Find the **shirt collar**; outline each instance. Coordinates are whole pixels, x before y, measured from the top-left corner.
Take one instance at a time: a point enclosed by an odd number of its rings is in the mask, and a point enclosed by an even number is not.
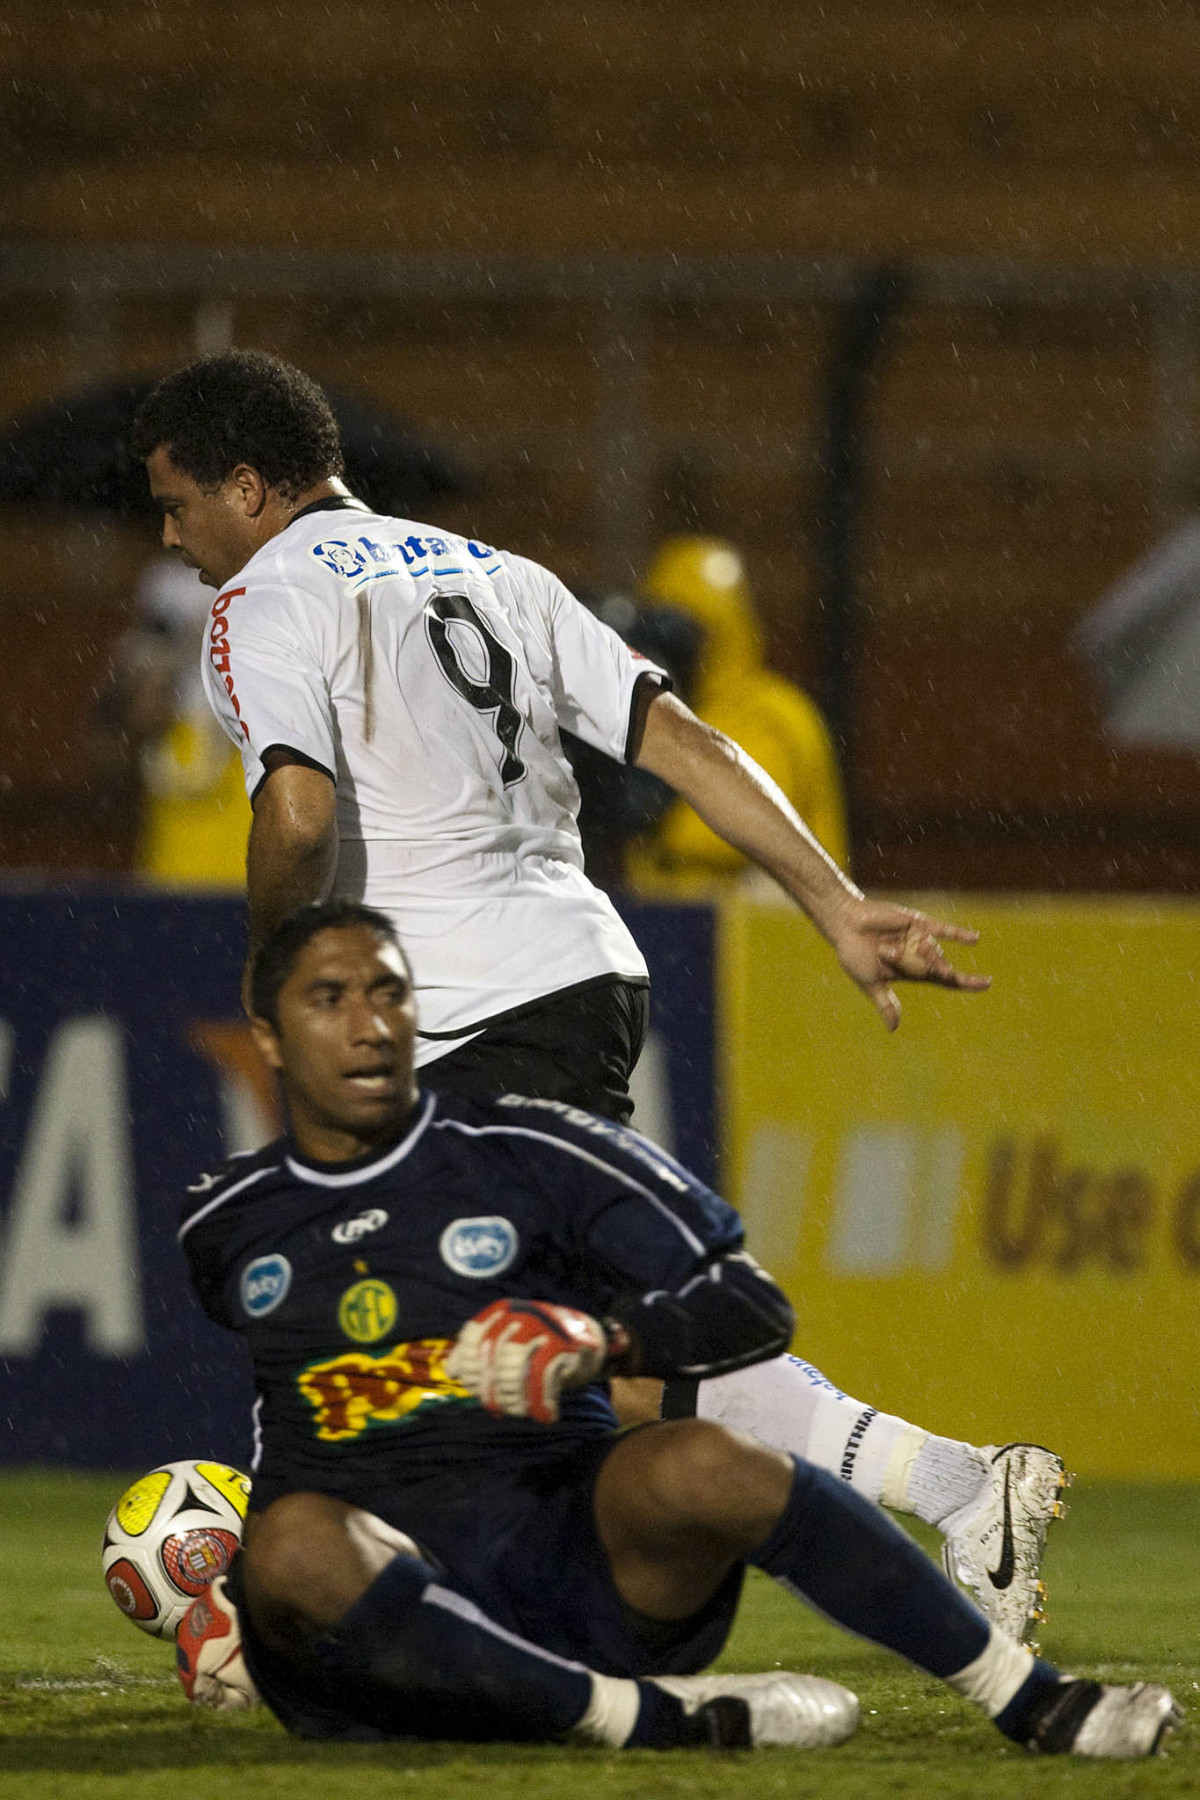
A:
[[[335,495],[322,498],[310,503],[293,515],[289,525],[309,515],[323,511],[352,510],[368,513],[370,509],[365,503],[351,495]]]
[[[370,1152],[357,1158],[337,1163],[317,1162],[302,1156],[289,1138],[285,1163],[290,1174],[303,1182],[326,1188],[344,1188],[362,1184],[392,1170],[409,1155],[425,1132],[436,1106],[436,1095],[431,1092],[423,1092],[415,1120],[398,1142],[381,1152]]]

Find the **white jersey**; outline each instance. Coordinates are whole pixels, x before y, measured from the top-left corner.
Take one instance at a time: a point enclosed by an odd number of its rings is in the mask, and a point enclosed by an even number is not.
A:
[[[265,778],[264,757],[273,746],[286,747],[329,775],[335,783],[339,853],[335,892],[379,908],[392,917],[414,972],[421,1033],[418,1064],[446,1053],[493,1019],[542,996],[606,975],[646,980],[646,962],[610,902],[585,876],[577,818],[579,793],[561,746],[560,725],[618,760],[626,757],[635,686],[644,675],[663,685],[668,679],[590,614],[549,570],[465,538],[335,501],[307,510],[257,552],[213,602],[202,661],[209,702],[241,752],[251,798]]]

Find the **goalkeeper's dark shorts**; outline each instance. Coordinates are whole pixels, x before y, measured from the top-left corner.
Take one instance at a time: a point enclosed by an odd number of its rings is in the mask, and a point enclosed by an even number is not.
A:
[[[444,1481],[427,1503],[418,1484],[358,1494],[352,1500],[414,1539],[440,1584],[476,1605],[492,1624],[553,1654],[603,1674],[627,1677],[698,1672],[717,1657],[732,1626],[742,1586],[743,1568],[737,1564],[705,1607],[684,1621],[667,1623],[646,1619],[628,1608],[617,1593],[595,1527],[592,1498],[596,1477],[619,1434],[608,1434],[551,1461],[518,1469],[508,1479],[465,1477],[461,1494],[449,1501]],[[465,1708],[439,1720],[424,1709],[416,1722],[401,1700],[372,1685],[341,1689],[327,1666],[283,1655],[259,1639],[242,1597],[239,1557],[231,1570],[228,1592],[239,1608],[245,1660],[263,1699],[287,1728],[302,1737],[365,1740],[408,1736],[472,1738],[471,1720]]]

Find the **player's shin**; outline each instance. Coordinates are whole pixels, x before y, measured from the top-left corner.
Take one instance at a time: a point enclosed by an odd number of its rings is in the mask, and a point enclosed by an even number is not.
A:
[[[994,1627],[950,1584],[913,1541],[876,1508],[826,1472],[797,1461],[789,1502],[770,1539],[748,1559],[847,1629],[897,1653],[925,1671],[943,1679],[979,1705],[1011,1735],[1019,1737],[1025,1715],[1045,1689],[1058,1682],[1058,1672]]]
[[[370,1712],[371,1722],[393,1734],[445,1739],[538,1741],[572,1736],[610,1746],[670,1747],[696,1740],[697,1727],[678,1700],[650,1683],[598,1675],[579,1663],[558,1657],[496,1624],[468,1599],[442,1584],[428,1563],[400,1554],[376,1578],[339,1624],[312,1643],[312,1652],[350,1697],[351,1710]]]

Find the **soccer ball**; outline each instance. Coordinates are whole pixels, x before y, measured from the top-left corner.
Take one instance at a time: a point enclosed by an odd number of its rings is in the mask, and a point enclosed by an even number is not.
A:
[[[102,1550],[103,1578],[116,1605],[132,1622],[150,1634],[173,1640],[186,1610],[217,1576],[225,1573],[240,1543],[251,1485],[247,1476],[219,1462],[186,1460],[164,1464],[135,1482],[120,1498],[106,1521]]]

